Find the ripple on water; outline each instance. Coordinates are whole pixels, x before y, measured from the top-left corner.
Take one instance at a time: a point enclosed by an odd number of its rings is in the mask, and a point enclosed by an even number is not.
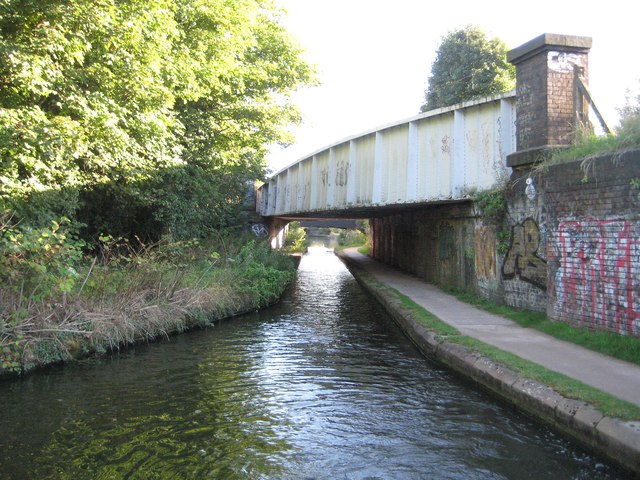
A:
[[[414,348],[332,254],[305,256],[289,296],[270,310],[223,322],[209,330],[192,332],[161,343],[136,348],[104,360],[94,360],[38,373],[24,380],[0,385],[3,414],[0,420],[0,478],[141,478],[166,478],[387,479],[622,478],[622,474],[541,427],[497,403],[425,360]]]

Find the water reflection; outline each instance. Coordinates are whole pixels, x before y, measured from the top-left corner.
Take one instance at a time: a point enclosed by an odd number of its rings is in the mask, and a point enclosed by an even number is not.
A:
[[[319,254],[303,258],[297,281],[289,295],[274,309],[221,323],[214,328],[179,336],[167,342],[137,348],[105,360],[93,360],[37,374],[24,380],[0,384],[3,415],[0,419],[0,478],[76,479],[327,478],[363,479],[454,478],[622,478],[619,473],[546,430],[498,404],[423,359],[331,254]]]

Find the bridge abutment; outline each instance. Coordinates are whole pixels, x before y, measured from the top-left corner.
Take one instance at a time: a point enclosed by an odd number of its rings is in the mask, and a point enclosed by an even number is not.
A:
[[[591,38],[545,34],[509,52],[509,60],[517,66],[517,93],[511,92],[426,113],[332,145],[313,154],[274,176],[261,192],[261,213],[272,218],[371,218],[371,256],[436,284],[460,287],[514,307],[546,312],[550,318],[622,334],[640,336],[640,193],[640,151],[535,169],[555,149],[572,145],[583,129],[590,128],[586,103],[591,102],[586,86]],[[270,229],[273,245],[279,245],[278,236],[287,221],[274,219]]]
[[[268,237],[271,248],[276,249],[284,248],[287,231],[287,226],[291,221],[286,219],[275,217],[277,218],[270,218],[267,223],[268,229]]]
[[[510,52],[509,59],[517,68],[516,125],[516,152],[507,155],[506,162],[513,171],[503,191],[506,222],[498,222],[487,217],[474,202],[431,206],[371,219],[372,256],[433,283],[473,290],[489,299],[515,307],[545,312],[550,318],[581,326],[640,337],[640,243],[636,239],[640,230],[639,191],[629,179],[640,178],[640,152],[591,159],[586,166],[581,160],[549,167],[543,171],[533,168],[555,150],[572,145],[580,134],[590,127],[586,102],[577,87],[577,81],[587,82],[590,38],[545,34]]]
[[[435,206],[371,219],[371,254],[374,258],[416,275],[432,283],[452,285],[462,288],[476,289],[473,262],[474,234],[475,216],[472,202],[465,202],[460,204]]]

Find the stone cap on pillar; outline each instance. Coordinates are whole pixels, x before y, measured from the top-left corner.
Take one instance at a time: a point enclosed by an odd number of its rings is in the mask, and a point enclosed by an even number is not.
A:
[[[524,44],[507,52],[507,60],[511,63],[515,65],[532,57],[543,51],[551,50],[576,52],[580,51],[588,53],[592,45],[592,38],[590,37],[545,33]]]

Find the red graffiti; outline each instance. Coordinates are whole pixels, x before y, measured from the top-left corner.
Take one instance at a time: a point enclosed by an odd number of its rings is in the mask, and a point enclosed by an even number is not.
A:
[[[560,264],[556,279],[557,293],[562,315],[565,320],[576,319],[597,328],[613,329],[620,333],[625,332],[634,335],[634,321],[640,320],[640,313],[636,307],[634,295],[638,291],[640,267],[632,261],[640,252],[640,241],[632,237],[631,222],[624,220],[586,220],[560,223],[559,230]]]

